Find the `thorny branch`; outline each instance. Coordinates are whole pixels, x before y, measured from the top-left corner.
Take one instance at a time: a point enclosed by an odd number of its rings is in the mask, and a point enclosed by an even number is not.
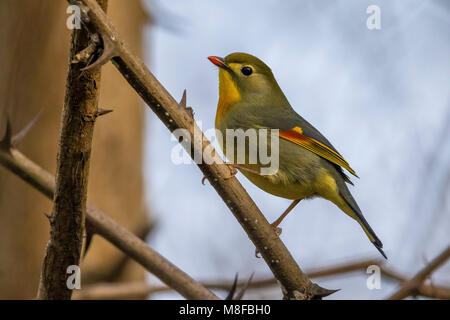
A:
[[[119,57],[113,62],[161,119],[163,111],[168,120],[162,119],[171,131],[188,123],[190,130],[195,124],[191,123],[192,114],[188,110],[180,112],[173,108],[173,99],[159,84],[141,62],[131,55],[123,42],[117,43],[114,36],[105,41],[109,34],[117,34],[111,25],[101,23],[109,23],[91,0],[83,0],[95,9],[98,18],[97,27],[106,28],[109,32],[102,32],[104,50],[105,54],[91,66],[83,70],[91,70],[106,63],[113,57]],[[166,260],[143,243],[136,242],[135,236],[124,229],[96,208],[88,205],[87,214],[87,224],[94,230],[135,259],[169,285],[187,298],[200,298],[213,299],[217,297],[172,265]],[[0,143],[0,163],[27,181],[52,199],[55,187],[53,178],[50,174],[33,163],[17,150],[12,148],[14,139],[11,135],[11,128],[8,121],[5,137]],[[449,289],[426,285],[422,283],[431,272],[449,258],[449,247],[443,253],[413,278],[408,281],[393,272],[384,270],[387,277],[405,282],[397,293],[391,297],[395,299],[399,296],[404,296],[421,294],[426,296],[435,297],[449,296]],[[287,283],[288,292],[287,297],[314,298],[324,296],[330,292],[311,283],[301,271],[298,266],[287,270],[278,270],[269,263],[269,265],[276,276],[280,276],[282,284]],[[224,200],[231,194],[231,200],[226,201],[233,212],[234,199],[233,192],[240,194],[239,184],[227,185],[218,179],[224,177],[224,171],[219,168],[210,168],[200,165],[202,170]],[[255,236],[250,230],[252,225],[244,223],[247,209],[253,206],[256,214],[260,213],[250,199],[246,204],[241,206],[235,214],[257,247],[264,243],[264,239],[259,238],[258,231]],[[94,52],[95,47],[92,43],[84,50],[80,51],[74,59],[72,63],[86,62]],[[246,284],[249,286],[274,285],[274,279],[269,279]],[[272,252],[275,245],[271,244],[270,248],[263,248],[267,251],[264,257],[268,262],[267,256],[275,256],[276,252]],[[300,270],[300,279],[291,280],[292,272],[295,273]],[[99,110],[94,117],[105,114],[110,110]],[[203,137],[202,150],[210,144]],[[353,268],[356,266],[344,266],[340,273]],[[26,128],[22,135],[16,136],[18,142],[30,128]],[[286,262],[290,265],[292,257],[288,254]],[[160,287],[160,291],[167,290],[167,287]],[[206,286],[215,287],[213,283]],[[154,90],[150,90],[152,86],[156,86]],[[156,112],[157,107],[163,109]],[[244,190],[244,198],[248,197]],[[300,286],[292,285],[300,282]],[[268,223],[263,219],[263,225]],[[164,270],[168,265],[170,270]],[[267,229],[262,231],[267,234]],[[295,290],[300,288],[302,292]],[[286,255],[283,251],[281,256]],[[162,102],[168,104],[158,104]]]
[[[68,0],[72,4],[83,3],[82,14],[82,20],[91,33],[101,35],[104,47],[104,54],[93,64],[92,68],[99,67],[111,59],[114,64],[136,91],[167,127],[171,131],[181,128],[187,129],[192,139],[191,144],[188,148],[191,155],[200,155],[203,160],[199,167],[234,215],[258,250],[282,286],[286,299],[316,299],[329,295],[335,291],[322,288],[312,282],[300,268],[280,239],[276,235],[268,222],[256,205],[236,178],[225,179],[230,177],[229,167],[216,159],[211,159],[214,152],[208,153],[202,152],[206,149],[214,150],[202,133],[196,142],[194,132],[201,132],[188,110],[179,107],[175,100],[159,82],[142,62],[132,54],[130,50],[95,0],[84,0],[80,1]]]
[[[188,299],[219,299],[213,293],[195,281],[189,276],[147,245],[135,235],[124,228],[106,214],[92,205],[88,203],[86,215],[86,226],[89,232],[98,234],[110,242],[141,265],[147,270],[158,278],[169,287],[178,292],[184,297]],[[23,180],[45,195],[48,199],[53,199],[55,187],[55,179],[56,178],[33,162],[11,145],[12,132],[10,123],[8,119],[6,133],[4,137],[0,142],[0,164],[18,176]]]

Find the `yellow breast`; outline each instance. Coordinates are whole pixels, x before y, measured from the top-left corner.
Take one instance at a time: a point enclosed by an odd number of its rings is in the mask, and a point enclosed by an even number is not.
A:
[[[229,72],[221,69],[219,71],[219,100],[218,105],[215,122],[216,127],[218,127],[218,124],[232,105],[241,99],[241,96],[239,91]]]

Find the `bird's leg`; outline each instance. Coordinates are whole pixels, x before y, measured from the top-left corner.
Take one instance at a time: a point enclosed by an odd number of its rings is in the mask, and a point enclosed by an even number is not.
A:
[[[250,172],[254,174],[261,175],[261,173],[256,170],[250,169],[245,167],[238,164],[228,163],[225,164],[230,168],[231,174],[230,172],[230,177],[225,178],[225,180],[227,180],[235,176],[238,172],[236,169],[238,169],[244,171]]]
[[[271,225],[273,229],[276,234],[276,238],[280,236],[282,232],[282,228],[279,228],[278,226],[282,221],[293,209],[301,200],[302,199],[296,199],[298,200],[294,200],[289,206],[278,219],[274,221]],[[259,253],[260,253],[258,249],[256,249],[255,252],[255,256],[258,258],[260,258]]]
[[[257,175],[261,175],[261,173],[259,171],[244,167],[244,166],[238,164],[230,163],[224,163],[230,170],[230,175],[229,177],[225,177],[224,180],[228,180],[234,177],[238,172],[237,168],[238,169],[242,171],[246,171]],[[204,185],[207,178],[204,176],[202,180],[202,184]]]
[[[289,206],[282,214],[278,219],[274,221],[271,225],[275,231],[278,236],[281,235],[282,231],[282,229],[278,227],[279,225],[282,221],[293,209],[301,200],[302,199],[296,199],[298,200],[294,200]]]
[[[228,163],[223,164],[226,165],[230,170],[230,175],[229,177],[225,177],[224,180],[228,180],[232,178],[238,173],[237,169],[238,169],[249,172],[259,175],[262,175],[258,171],[247,168],[238,164]],[[202,184],[205,185],[205,182],[207,178],[205,175],[202,179]]]

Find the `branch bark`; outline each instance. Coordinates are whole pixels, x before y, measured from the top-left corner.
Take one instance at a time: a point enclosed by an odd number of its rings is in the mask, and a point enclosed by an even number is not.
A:
[[[210,300],[219,299],[216,295],[194,280],[188,275],[179,269],[153,249],[149,247],[138,237],[121,226],[107,215],[98,209],[88,203],[87,207],[86,220],[87,227],[90,232],[96,233],[104,238],[128,255],[167,285],[187,299],[206,300]],[[0,164],[18,176],[23,180],[45,195],[48,199],[53,199],[55,187],[55,178],[45,170],[40,167],[16,149],[12,148],[10,143],[3,139],[0,143]]]
[[[71,299],[72,291],[67,284],[67,268],[72,265],[79,265],[85,229],[85,222],[87,191],[92,138],[98,103],[101,72],[97,69],[90,72],[82,72],[80,65],[69,62],[69,68],[66,86],[66,93],[62,115],[61,131],[57,161],[56,184],[53,211],[49,218],[51,226],[50,239],[47,245],[41,275],[37,299],[66,300]],[[79,30],[74,29],[71,36],[70,61],[74,61],[76,54],[89,46],[89,33],[85,29]],[[107,10],[107,0],[97,0],[102,9]]]
[[[229,168],[221,162],[213,158],[215,151],[196,124],[192,116],[187,109],[181,107],[159,82],[142,62],[132,54],[130,50],[103,11],[94,0],[81,0],[89,10],[82,10],[85,23],[92,33],[101,34],[106,53],[94,63],[95,67],[101,66],[111,59],[114,64],[130,84],[156,114],[171,132],[180,128],[186,129],[192,138],[190,145],[186,147],[189,154],[196,158],[200,156],[203,161],[198,166],[232,212],[260,253],[275,276],[281,284],[286,299],[317,299],[328,295],[334,292],[320,287],[312,282],[300,268],[259,209],[236,178],[229,178],[230,174]],[[208,152],[203,151],[208,148]],[[73,0],[69,0],[72,4]]]
[[[450,258],[450,245],[447,248],[412,278],[401,285],[400,289],[391,296],[388,300],[400,300],[412,295],[417,295],[418,291],[423,283],[430,274]]]

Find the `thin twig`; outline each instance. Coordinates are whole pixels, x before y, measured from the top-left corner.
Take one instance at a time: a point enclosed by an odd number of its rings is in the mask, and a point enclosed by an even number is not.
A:
[[[311,299],[324,297],[334,292],[320,287],[312,282],[300,268],[287,249],[256,205],[236,178],[227,179],[230,175],[229,169],[221,160],[212,158],[215,152],[203,152],[203,149],[214,150],[210,144],[196,124],[192,116],[185,108],[181,108],[175,100],[159,82],[142,62],[132,54],[130,50],[102,10],[94,0],[82,0],[88,9],[82,13],[89,15],[83,19],[92,33],[99,33],[103,38],[103,42],[114,46],[114,50],[108,49],[109,53],[106,58],[114,56],[112,60],[114,64],[131,85],[166,126],[171,131],[181,128],[186,129],[192,138],[191,144],[185,147],[192,157],[201,156],[203,161],[198,165],[205,176],[232,212],[258,250],[283,288],[287,299]],[[105,63],[103,57],[100,64]]]
[[[141,239],[121,226],[115,221],[103,212],[88,203],[86,217],[87,228],[101,236],[123,251],[146,269],[157,277],[164,283],[188,299],[219,299],[213,293],[201,285],[154,250],[146,245]],[[56,178],[33,162],[16,149],[10,149],[0,148],[0,163],[12,172],[41,192],[49,199],[53,199],[55,187],[55,179]]]
[[[401,285],[400,289],[391,296],[390,295],[389,300],[400,300],[408,297],[409,296],[413,296],[417,294],[417,292],[421,285],[432,272],[444,263],[450,258],[450,245],[446,249],[433,260],[424,268],[413,277],[409,280],[405,282]]]

